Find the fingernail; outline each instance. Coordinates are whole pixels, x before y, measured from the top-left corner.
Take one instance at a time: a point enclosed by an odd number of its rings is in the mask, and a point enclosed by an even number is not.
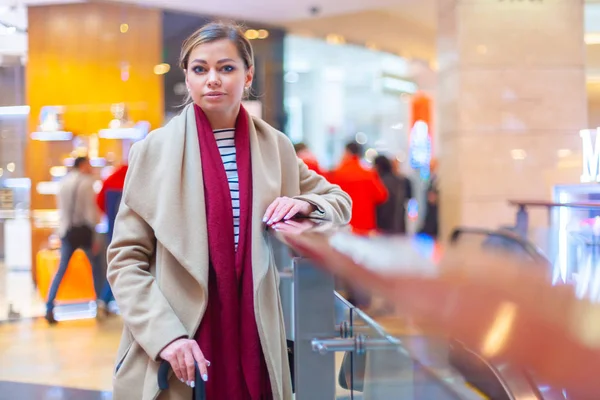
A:
[[[211,364],[211,362],[207,360],[206,361],[206,365],[209,367]]]
[[[192,381],[190,385],[192,389],[193,388],[195,387],[195,381]]]
[[[181,378],[180,377],[180,381],[183,383],[185,383],[185,380]]]
[[[190,381],[187,381],[186,384],[187,386],[191,386],[191,385]]]
[[[208,380],[208,376],[207,374],[203,374],[202,377],[203,381],[207,382]]]
[[[267,221],[267,218],[265,217],[264,216],[262,221],[265,222]]]

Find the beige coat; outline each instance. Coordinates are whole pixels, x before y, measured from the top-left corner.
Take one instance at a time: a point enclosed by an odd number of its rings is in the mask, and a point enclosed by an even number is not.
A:
[[[113,240],[108,251],[108,277],[125,323],[114,375],[114,400],[191,400],[192,390],[171,375],[169,390],[160,393],[157,382],[160,350],[178,337],[193,338],[207,306],[208,270],[207,232],[200,153],[193,107],[189,105],[180,115],[132,147],[122,202],[116,220]],[[255,314],[263,350],[270,375],[274,399],[287,400],[292,398],[281,304],[278,290],[279,278],[262,218],[267,207],[276,197],[285,196],[303,199],[315,205],[320,215],[339,223],[348,223],[352,202],[342,190],[308,169],[296,156],[292,145],[287,137],[259,119],[251,118],[250,133],[253,193],[252,216],[252,256]]]

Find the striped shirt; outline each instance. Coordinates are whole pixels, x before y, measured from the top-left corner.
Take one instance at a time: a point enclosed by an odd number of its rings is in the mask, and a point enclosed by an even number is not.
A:
[[[233,215],[233,225],[235,245],[236,251],[238,246],[240,229],[240,211],[239,188],[239,182],[236,158],[236,151],[234,139],[235,129],[231,128],[232,129],[221,129],[213,131],[225,169],[231,196]]]

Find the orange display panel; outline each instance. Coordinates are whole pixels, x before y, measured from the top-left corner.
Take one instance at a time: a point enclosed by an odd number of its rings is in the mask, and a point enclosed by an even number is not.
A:
[[[57,294],[56,303],[74,303],[94,301],[96,298],[93,282],[92,268],[90,263],[85,254],[82,250],[76,250],[73,255],[69,263],[68,267]],[[38,282],[38,290],[40,295],[44,300],[47,299],[48,294],[52,280],[58,269],[60,258],[60,250],[42,250],[37,253],[37,261],[36,265]]]

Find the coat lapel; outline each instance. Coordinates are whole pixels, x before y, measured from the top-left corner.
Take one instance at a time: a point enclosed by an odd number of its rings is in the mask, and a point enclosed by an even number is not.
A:
[[[270,135],[254,118],[250,118],[250,137],[253,191],[252,220],[252,257],[254,288],[255,295],[268,270],[269,264],[269,250],[266,238],[267,233],[262,218],[267,208],[276,197],[280,196],[281,178],[281,167],[279,163],[273,164],[272,160],[279,160],[275,155],[278,151],[274,135]]]
[[[193,107],[189,104],[180,115],[176,117],[164,127],[151,134],[158,137],[148,137],[142,153],[135,155],[136,160],[130,167],[128,192],[136,193],[135,197],[125,195],[124,200],[129,207],[145,219],[152,228],[157,239],[198,282],[207,290],[208,284],[208,252],[202,171],[197,131]]]

